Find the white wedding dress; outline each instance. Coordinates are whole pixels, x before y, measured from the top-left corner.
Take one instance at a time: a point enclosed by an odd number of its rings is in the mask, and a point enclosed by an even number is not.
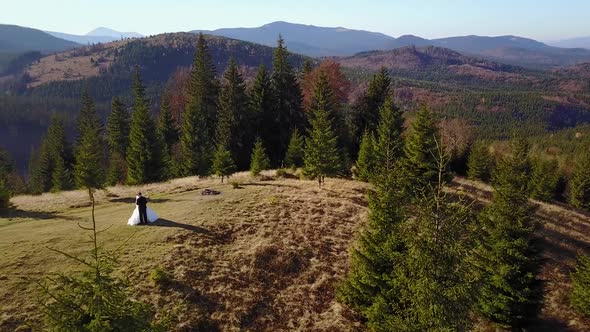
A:
[[[138,206],[136,204],[136,206],[131,216],[128,220],[128,225],[134,226],[140,224],[140,219]],[[152,223],[159,219],[159,218],[155,212],[149,207],[147,207],[146,214],[147,214],[147,218],[150,223]]]

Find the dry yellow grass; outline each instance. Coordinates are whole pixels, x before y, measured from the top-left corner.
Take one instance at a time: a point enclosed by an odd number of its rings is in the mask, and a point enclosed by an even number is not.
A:
[[[334,288],[347,269],[349,248],[366,217],[365,183],[329,178],[324,189],[318,189],[316,182],[291,179],[259,180],[241,172],[222,185],[218,179],[184,178],[159,184],[131,187],[112,187],[97,193],[97,215],[99,227],[109,229],[100,236],[107,248],[113,248],[129,237],[133,236],[124,250],[120,272],[132,281],[139,297],[151,303],[161,312],[175,312],[178,318],[175,328],[179,331],[201,330],[246,331],[364,331],[360,319],[334,299]],[[16,197],[11,201],[18,208],[0,222],[0,330],[25,329],[39,319],[34,296],[37,290],[31,281],[53,272],[79,270],[72,262],[45,249],[49,246],[82,255],[88,249],[87,234],[77,228],[77,223],[88,222],[87,194],[81,190],[66,193]],[[590,243],[590,215],[558,205],[540,204],[539,212],[542,264],[540,277],[544,284],[544,302],[534,330],[561,330],[584,331],[589,323],[573,313],[566,300],[570,284],[568,275],[578,251],[588,250]],[[151,205],[163,220],[150,227],[128,227],[125,223],[133,207],[133,197],[138,190],[152,197]],[[457,190],[483,202],[489,201],[491,187],[459,178],[449,190]],[[155,266],[161,266],[174,278],[170,285],[160,288],[152,284],[147,277]],[[203,187],[222,191],[219,196],[201,196]],[[241,189],[233,189],[230,182],[241,182]]]
[[[33,80],[27,85],[30,87],[35,87],[48,82],[59,81],[78,80],[99,75],[101,68],[106,70],[114,60],[113,50],[121,47],[130,40],[122,40],[104,44],[103,49],[96,51],[88,52],[88,55],[82,54],[80,48],[75,50],[62,52],[57,54],[44,57],[29,66],[26,72]],[[103,61],[96,65],[92,65],[91,58],[95,61],[102,57]],[[90,45],[84,48],[90,48]]]

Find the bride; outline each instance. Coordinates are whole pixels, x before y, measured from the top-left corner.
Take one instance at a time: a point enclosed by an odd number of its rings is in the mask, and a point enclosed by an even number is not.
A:
[[[134,226],[140,224],[139,206],[136,203],[136,206],[131,216],[128,220],[128,225]],[[150,207],[146,207],[146,212],[149,223],[152,223],[159,219],[157,215]],[[138,196],[140,195],[136,196],[136,202],[139,197]]]

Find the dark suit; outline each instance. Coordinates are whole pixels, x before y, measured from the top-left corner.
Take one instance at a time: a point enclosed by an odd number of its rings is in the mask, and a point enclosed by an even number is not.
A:
[[[147,212],[147,205],[148,199],[143,196],[139,196],[136,200],[136,204],[138,207],[140,219],[140,224],[146,224],[148,223]]]

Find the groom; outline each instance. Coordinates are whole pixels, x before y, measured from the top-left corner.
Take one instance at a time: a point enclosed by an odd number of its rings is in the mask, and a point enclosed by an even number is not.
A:
[[[147,211],[147,205],[148,199],[142,195],[140,191],[136,200],[136,205],[138,206],[140,221],[140,225],[143,225],[148,224]]]

